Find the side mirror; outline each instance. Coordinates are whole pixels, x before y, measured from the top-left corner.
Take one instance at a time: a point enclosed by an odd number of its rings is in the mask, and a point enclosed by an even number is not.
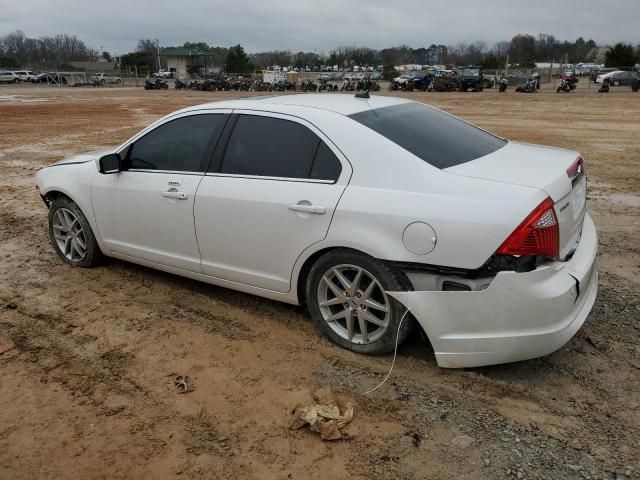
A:
[[[108,174],[117,173],[121,170],[121,165],[122,159],[118,153],[114,153],[112,154],[108,154],[104,156],[99,159],[99,169],[100,173],[104,174]]]

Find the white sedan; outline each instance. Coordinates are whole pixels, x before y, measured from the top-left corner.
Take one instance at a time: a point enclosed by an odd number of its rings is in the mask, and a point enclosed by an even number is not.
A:
[[[586,209],[586,179],[582,157],[575,152],[508,141],[427,105],[399,98],[309,94],[240,99],[189,107],[162,118],[111,151],[74,157],[39,170],[35,183],[49,210],[49,234],[60,259],[74,266],[93,267],[103,254],[213,284],[293,304],[305,304],[319,330],[337,345],[364,354],[386,354],[411,334],[417,322],[432,344],[438,364],[444,367],[469,367],[521,360],[549,354],[567,342],[583,324],[596,298],[598,275],[595,266],[598,234]]]

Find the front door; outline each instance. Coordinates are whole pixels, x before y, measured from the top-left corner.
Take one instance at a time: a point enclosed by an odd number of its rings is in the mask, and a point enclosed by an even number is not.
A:
[[[201,272],[199,251],[195,233],[193,211],[196,192],[210,158],[214,144],[227,118],[226,114],[192,114],[171,119],[139,137],[125,150],[124,169],[119,174],[97,175],[92,186],[92,200],[98,230],[107,248],[114,254],[195,272]]]

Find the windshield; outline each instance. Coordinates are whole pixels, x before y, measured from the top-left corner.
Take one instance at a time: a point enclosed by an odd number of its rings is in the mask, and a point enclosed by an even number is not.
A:
[[[467,68],[463,69],[463,75],[468,76],[478,76],[480,73],[480,69],[478,68]]]
[[[420,103],[413,102],[404,104],[364,111],[348,116],[352,119],[370,128],[433,166],[442,169],[468,162],[491,153],[503,147],[508,142],[444,112]]]

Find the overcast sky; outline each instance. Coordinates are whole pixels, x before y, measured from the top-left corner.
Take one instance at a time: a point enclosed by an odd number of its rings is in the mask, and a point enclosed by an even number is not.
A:
[[[194,0],[190,1],[170,0],[0,0],[0,35],[20,28],[30,37],[60,33],[76,34],[90,47],[120,54],[133,50],[139,38],[158,38],[162,46],[180,45],[187,41],[205,41],[211,45],[229,46],[240,43],[250,52],[274,49],[284,49],[326,52],[339,45],[367,46],[374,48],[405,44],[416,48],[434,43],[450,45],[464,41],[482,40],[491,45],[496,41],[510,38],[517,33],[550,33],[562,40],[575,40],[579,35],[603,44],[621,41],[640,43],[640,0],[401,0],[312,0]]]

